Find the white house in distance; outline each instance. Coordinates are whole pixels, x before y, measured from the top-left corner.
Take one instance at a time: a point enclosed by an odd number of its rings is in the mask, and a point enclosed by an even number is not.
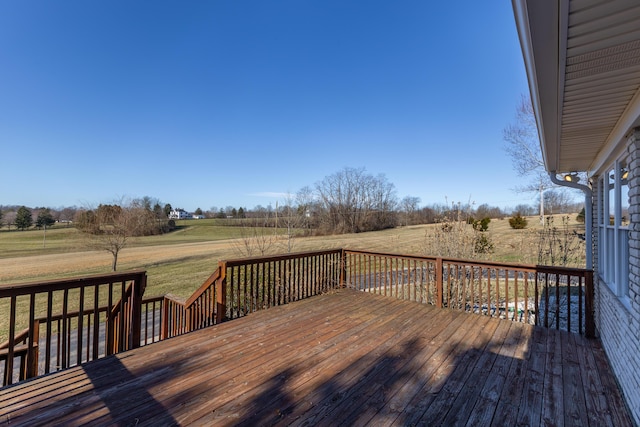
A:
[[[182,209],[174,209],[170,211],[168,218],[176,220],[181,219],[191,219],[192,215],[184,210]]]
[[[188,212],[183,209],[174,209],[170,211],[168,218],[171,219],[177,220],[178,219],[204,219],[204,215],[198,215],[191,213]]]
[[[594,310],[597,332],[636,424],[640,425],[640,0],[512,0],[521,45],[546,168],[555,182],[582,189],[585,193],[587,208],[588,267],[593,267],[595,280]],[[590,182],[576,182],[574,172],[586,171]]]

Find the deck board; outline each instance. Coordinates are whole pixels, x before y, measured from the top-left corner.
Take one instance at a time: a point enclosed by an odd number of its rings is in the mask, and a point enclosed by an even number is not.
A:
[[[0,425],[91,424],[154,425],[515,425],[632,425],[599,342],[566,333],[349,290],[342,290],[256,313],[209,328],[0,389]]]

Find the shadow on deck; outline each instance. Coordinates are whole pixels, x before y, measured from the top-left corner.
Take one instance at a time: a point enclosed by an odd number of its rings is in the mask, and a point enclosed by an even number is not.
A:
[[[254,313],[245,317],[35,379],[0,390],[0,424],[22,425],[59,424],[184,425],[188,424],[221,425],[517,425],[632,425],[604,354],[597,341],[563,332],[349,290],[341,290]]]

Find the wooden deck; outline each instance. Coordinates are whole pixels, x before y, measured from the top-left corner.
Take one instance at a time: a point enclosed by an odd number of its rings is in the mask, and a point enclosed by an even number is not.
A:
[[[77,425],[81,424],[158,425],[465,425],[536,425],[627,426],[632,424],[598,340],[587,340],[576,335],[348,290],[343,290],[254,313],[248,316],[12,386],[0,390],[0,425]]]

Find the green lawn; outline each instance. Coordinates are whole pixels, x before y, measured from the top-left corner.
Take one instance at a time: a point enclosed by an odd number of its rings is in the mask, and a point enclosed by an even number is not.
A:
[[[45,231],[32,229],[23,231],[2,229],[0,233],[0,258],[16,257],[84,251],[88,249],[84,235],[73,227],[63,227],[52,227]],[[127,247],[155,246],[202,242],[240,238],[243,231],[242,227],[225,225],[234,220],[209,219],[189,220],[176,221],[177,228],[173,231],[162,235],[132,238]]]

